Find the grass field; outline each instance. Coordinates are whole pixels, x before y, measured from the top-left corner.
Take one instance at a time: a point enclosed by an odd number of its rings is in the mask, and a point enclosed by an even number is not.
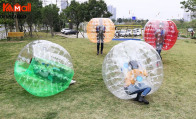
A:
[[[77,83],[71,86],[66,90],[54,96],[42,98],[33,96],[24,90],[16,81],[14,77],[14,64],[18,54],[23,47],[33,40],[26,40],[23,42],[1,41],[0,44],[0,119],[14,118],[16,119],[23,118],[38,119],[42,118],[51,119],[55,118],[60,119],[192,119],[196,118],[196,40],[178,40],[174,47],[171,50],[162,52],[164,68],[164,80],[159,90],[151,95],[145,97],[150,101],[150,105],[145,105],[129,100],[122,100],[117,98],[108,91],[102,79],[102,63],[105,56],[113,46],[119,43],[118,41],[113,41],[105,45],[104,54],[97,56],[96,53],[96,44],[91,43],[86,39],[68,39],[58,36],[52,38],[48,37],[40,37],[40,39],[48,40],[61,45],[71,54],[73,63],[75,74],[73,79],[77,81]]]

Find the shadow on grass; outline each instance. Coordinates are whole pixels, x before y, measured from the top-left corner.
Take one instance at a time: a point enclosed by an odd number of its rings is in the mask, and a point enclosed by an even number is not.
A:
[[[47,112],[45,115],[44,119],[54,119],[57,115],[59,113],[55,112]]]

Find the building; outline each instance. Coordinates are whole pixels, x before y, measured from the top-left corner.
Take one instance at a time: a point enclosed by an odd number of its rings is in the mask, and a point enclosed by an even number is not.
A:
[[[184,10],[184,12],[183,17],[184,21],[188,21],[188,22],[193,20],[196,19],[196,17],[193,17],[193,15],[196,16],[196,12],[185,12],[188,10]],[[194,8],[196,9],[196,5]]]
[[[110,4],[107,8],[108,10],[113,16],[110,17],[110,19],[115,19],[116,21],[116,8],[111,5]]]
[[[196,19],[196,11],[190,13],[191,17],[191,21],[192,20]],[[194,6],[195,11],[196,10],[196,6]],[[194,18],[193,16],[194,14]]]
[[[66,8],[68,5],[68,0],[41,0],[42,2],[43,7],[45,7],[47,5],[52,4],[56,4],[57,6],[60,10],[58,11],[62,12],[62,10]]]
[[[190,12],[184,12],[183,14],[183,18],[185,22],[187,22],[191,21]]]

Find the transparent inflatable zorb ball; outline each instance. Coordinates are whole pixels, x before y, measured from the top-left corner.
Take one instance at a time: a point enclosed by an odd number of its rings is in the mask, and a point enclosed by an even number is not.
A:
[[[115,32],[115,27],[112,21],[108,18],[94,18],[90,20],[87,25],[87,35],[90,41],[94,43],[100,42],[104,42],[105,43],[109,42],[114,38]]]
[[[128,78],[133,78],[135,83],[129,85],[132,85],[136,87],[139,86],[138,90],[139,89],[141,84],[145,84],[145,86],[151,87],[151,90],[149,94],[153,93],[160,87],[163,80],[163,67],[161,59],[157,52],[153,47],[146,43],[142,41],[125,41],[113,47],[110,51],[106,56],[103,63],[102,68],[102,75],[105,83],[109,91],[117,97],[121,99],[130,99],[136,97],[136,94],[130,94],[126,92],[125,88],[127,87],[125,81],[128,77],[126,77],[130,74],[133,74]],[[137,69],[137,70],[142,72],[138,75],[131,73],[133,69]],[[135,68],[131,66],[131,62],[137,64]],[[133,92],[136,90],[129,90]],[[145,75],[141,75],[143,74],[145,71]],[[134,75],[136,78],[134,79]]]
[[[73,67],[70,54],[62,47],[60,45],[44,40],[38,40],[30,43],[25,46],[21,51],[15,63],[14,74],[15,78],[20,85],[27,91],[32,94],[36,96],[43,97],[54,95],[60,92],[65,90],[69,85],[73,77],[74,73]]]
[[[172,48],[174,45],[177,39],[178,35],[178,31],[176,26],[174,22],[169,20],[166,21],[162,20],[150,20],[152,21],[148,21],[145,26],[144,33],[144,38],[147,43],[151,45],[155,48],[156,48],[161,44],[163,45],[162,49],[164,50],[168,50]]]

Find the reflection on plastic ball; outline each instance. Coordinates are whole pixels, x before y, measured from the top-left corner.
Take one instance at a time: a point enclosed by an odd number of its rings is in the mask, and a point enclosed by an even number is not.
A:
[[[69,85],[73,77],[74,73],[73,66],[71,62],[71,57],[70,55],[64,48],[57,44],[44,40],[38,40],[30,43],[25,46],[21,51],[15,63],[14,74],[17,81],[22,87],[30,93],[36,96],[43,97],[54,95],[60,92],[65,90]]]
[[[145,71],[147,76],[143,76],[141,75],[136,78],[137,82],[133,85],[137,85],[142,82],[143,83],[147,85],[152,89],[150,93],[148,94],[150,94],[156,91],[160,86],[162,82],[163,78],[163,66],[160,57],[157,52],[153,47],[146,43],[142,41],[125,41],[113,47],[110,51],[106,56],[103,63],[102,68],[102,75],[105,83],[109,91],[117,97],[121,99],[130,99],[136,97],[136,94],[130,95],[126,93],[124,88],[125,86],[125,79],[127,75],[130,71],[132,71],[133,67],[130,67],[129,64],[130,61],[137,61],[137,66],[135,67],[139,69],[137,70]]]
[[[144,38],[147,43],[151,45],[155,48],[156,48],[156,44],[157,38],[158,37],[160,36],[156,36],[156,33],[160,31],[160,34],[158,35],[165,34],[161,36],[164,38],[163,48],[161,49],[166,50],[168,50],[172,48],[176,41],[178,36],[178,31],[176,26],[174,22],[172,21],[166,21],[156,20],[152,20],[148,22],[147,22],[145,26],[144,34]],[[161,30],[162,29],[164,30]]]
[[[142,77],[141,76],[137,76],[136,80],[137,78],[137,81],[141,82],[142,81]]]
[[[103,29],[104,34],[104,38],[103,38],[105,43],[108,42],[110,42],[114,36],[115,32],[115,27],[112,21],[108,18],[94,18],[90,20],[87,26],[87,34],[90,41],[94,43],[97,43],[97,35],[96,28],[100,26],[102,27],[103,25],[104,31]]]

